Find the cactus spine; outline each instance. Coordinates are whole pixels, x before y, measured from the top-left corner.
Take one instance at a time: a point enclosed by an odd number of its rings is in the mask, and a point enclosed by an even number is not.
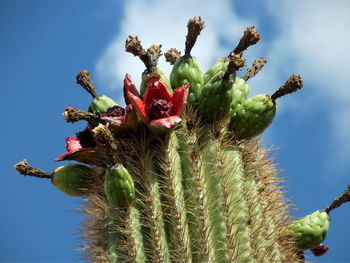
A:
[[[147,67],[142,76],[141,93],[137,91],[130,76],[126,75],[124,82],[125,109],[106,96],[98,96],[87,71],[80,71],[76,81],[93,96],[93,100],[88,113],[69,106],[63,114],[67,122],[87,121],[87,128],[82,132],[77,133],[77,138],[67,137],[67,153],[58,157],[56,161],[73,160],[90,165],[68,164],[49,173],[31,167],[25,160],[15,165],[15,169],[22,174],[42,178],[49,178],[58,189],[69,195],[84,197],[83,208],[86,218],[81,231],[84,241],[84,258],[89,262],[128,263],[209,263],[304,262],[302,250],[310,249],[317,256],[324,254],[329,248],[322,244],[329,227],[329,212],[350,199],[350,188],[327,208],[294,222],[290,223],[289,207],[280,184],[281,180],[269,154],[256,137],[268,127],[277,111],[275,100],[302,87],[301,76],[294,75],[271,96],[261,94],[248,99],[249,87],[246,81],[255,76],[265,63],[263,59],[256,60],[243,77],[237,77],[238,72],[244,65],[243,51],[259,41],[260,37],[253,27],[248,28],[236,48],[225,58],[220,59],[203,76],[190,52],[205,23],[200,19],[192,18],[189,22],[184,57],[173,48],[166,53],[167,60],[174,65],[170,78],[173,87],[156,64],[161,54],[160,46],[152,45],[147,51],[143,49],[137,37],[130,37],[126,42],[126,50],[139,57]]]

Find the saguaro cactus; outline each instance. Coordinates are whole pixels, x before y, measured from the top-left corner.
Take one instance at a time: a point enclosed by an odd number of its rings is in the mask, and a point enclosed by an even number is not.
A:
[[[125,109],[105,95],[98,96],[89,74],[85,69],[78,73],[77,82],[94,98],[87,112],[68,106],[62,115],[67,122],[87,121],[86,129],[66,139],[67,152],[57,157],[56,161],[77,161],[84,164],[71,163],[55,169],[51,174],[34,168],[25,160],[15,165],[15,170],[24,175],[51,179],[52,184],[65,194],[83,197],[86,220],[83,224],[84,258],[90,262],[171,263],[207,263],[304,262],[303,251],[309,249],[317,256],[324,254],[329,248],[321,244],[326,236],[330,222],[329,211],[350,200],[350,188],[327,208],[293,222],[291,218],[278,173],[268,150],[263,148],[257,136],[268,127],[277,112],[276,99],[296,91],[302,87],[302,81],[299,75],[293,75],[271,96],[264,94],[249,98],[248,80],[256,75],[266,62],[263,58],[256,60],[244,76],[239,77],[239,70],[246,64],[242,53],[261,39],[254,27],[247,28],[237,47],[225,58],[219,59],[203,76],[197,62],[190,53],[204,25],[201,19],[193,18],[189,20],[184,57],[173,48],[166,53],[167,61],[174,65],[169,80],[157,66],[157,61],[161,55],[161,46],[152,45],[147,51],[143,49],[137,37],[128,37],[125,50],[139,57],[147,66],[142,76],[141,93],[137,90],[131,77],[127,73],[124,80]]]

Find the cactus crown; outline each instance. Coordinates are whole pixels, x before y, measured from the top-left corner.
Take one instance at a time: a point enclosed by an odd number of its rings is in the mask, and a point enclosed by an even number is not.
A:
[[[69,107],[62,113],[67,122],[87,121],[86,129],[67,139],[67,152],[59,156],[56,161],[74,160],[84,164],[67,164],[48,173],[30,166],[25,160],[15,165],[15,170],[24,175],[51,179],[53,185],[65,194],[83,197],[83,211],[86,216],[81,232],[84,242],[83,257],[90,262],[169,263],[289,262],[304,262],[303,250],[309,249],[318,257],[327,251],[328,247],[321,244],[327,235],[331,210],[350,200],[350,188],[327,208],[293,222],[289,213],[289,201],[285,198],[279,174],[267,149],[263,148],[258,137],[271,123],[277,111],[276,99],[296,91],[302,87],[302,81],[299,75],[293,75],[271,96],[264,94],[249,97],[249,85],[245,82],[255,76],[267,62],[262,58],[255,61],[242,78],[237,76],[238,72],[244,65],[243,51],[260,40],[260,36],[253,26],[246,29],[242,38],[228,57],[219,59],[203,76],[199,67],[190,53],[204,25],[200,17],[189,19],[184,56],[173,48],[164,55],[174,65],[169,82],[166,77],[156,66],[161,53],[161,46],[153,45],[145,51],[137,37],[130,36],[125,45],[126,51],[138,56],[145,64],[146,70],[142,76],[141,92],[137,91],[131,76],[126,74],[123,88],[126,107],[121,107],[106,95],[98,96],[87,70],[80,71],[76,80],[93,98],[88,112]]]

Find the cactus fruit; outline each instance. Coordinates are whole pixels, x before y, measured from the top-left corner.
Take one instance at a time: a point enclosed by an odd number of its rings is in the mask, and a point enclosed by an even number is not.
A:
[[[101,173],[101,169],[84,165],[73,163],[67,164],[63,166],[59,167],[54,170],[52,174],[45,172],[35,168],[31,167],[26,160],[24,160],[15,165],[14,169],[19,172],[25,175],[33,176],[41,178],[50,178],[53,185],[60,191],[70,196],[86,196],[92,191],[90,183],[91,183],[93,177],[97,177]]]
[[[304,262],[303,250],[310,249],[315,256],[320,256],[328,250],[327,246],[320,244],[326,237],[330,221],[329,212],[350,200],[350,187],[328,207],[291,223],[289,212],[289,204],[284,197],[280,179],[268,151],[262,147],[257,135],[261,134],[272,121],[277,112],[276,99],[302,88],[301,76],[294,75],[272,95],[259,95],[249,98],[248,80],[256,75],[266,61],[262,59],[256,60],[244,76],[239,77],[238,71],[244,64],[243,52],[247,47],[256,43],[260,38],[253,26],[247,29],[238,45],[225,59],[221,59],[203,76],[190,52],[204,24],[200,19],[193,18],[189,20],[184,57],[173,48],[166,53],[166,59],[174,65],[170,76],[171,86],[156,66],[160,54],[160,46],[152,45],[146,52],[136,37],[128,37],[125,50],[139,57],[146,65],[140,93],[136,88],[131,76],[125,75],[123,88],[126,107],[122,108],[103,96],[98,96],[87,71],[81,71],[76,80],[95,98],[88,112],[69,107],[63,113],[66,122],[87,121],[87,128],[73,137],[67,137],[67,152],[59,156],[56,161],[72,160],[91,165],[67,164],[48,173],[32,167],[24,160],[15,165],[15,170],[24,175],[50,179],[58,189],[69,195],[82,196],[86,220],[83,225],[84,257],[88,262],[125,263],[210,263]]]
[[[173,89],[177,88],[187,83],[188,83],[190,88],[189,93],[188,102],[190,105],[194,105],[198,103],[199,98],[203,84],[203,77],[200,68],[197,63],[195,58],[190,55],[191,51],[195,43],[198,36],[204,27],[204,23],[199,16],[199,19],[194,18],[189,20],[187,27],[188,27],[188,34],[186,38],[185,49],[185,54],[176,61],[171,72],[170,77],[170,81]]]
[[[117,105],[117,103],[112,99],[106,96],[107,95],[98,96],[90,77],[90,73],[85,70],[81,70],[83,71],[80,71],[76,78],[78,84],[80,84],[93,98],[93,100],[90,105],[89,110],[93,112],[104,113],[106,113],[108,109],[112,107]]]
[[[104,182],[104,187],[107,198],[111,204],[120,207],[126,207],[130,206],[133,201],[135,197],[135,193],[134,182],[127,169],[120,164],[116,164],[118,165],[113,166],[106,171]]]
[[[297,242],[297,246],[302,250],[311,249],[315,247],[319,244],[324,241],[328,232],[330,221],[330,217],[326,212],[318,210],[311,214],[291,223],[286,229],[286,235],[293,237]]]

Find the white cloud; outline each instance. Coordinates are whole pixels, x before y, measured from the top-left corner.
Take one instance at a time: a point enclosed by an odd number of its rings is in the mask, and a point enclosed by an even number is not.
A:
[[[313,88],[313,97],[297,96],[288,100],[288,107],[292,107],[294,112],[298,112],[301,117],[305,114],[310,114],[314,108],[327,106],[330,110],[327,116],[321,116],[328,119],[332,134],[329,138],[328,147],[334,154],[329,159],[330,163],[342,163],[348,166],[348,157],[350,153],[350,142],[348,138],[350,134],[350,87],[347,80],[350,75],[349,63],[350,59],[350,32],[348,28],[350,24],[350,2],[339,0],[329,1],[325,0],[309,1],[297,1],[289,0],[285,1],[269,0],[269,11],[275,18],[281,30],[276,39],[271,40],[268,58],[272,61],[264,77],[270,78],[274,81],[282,76],[278,72],[285,74],[288,69],[302,74],[305,89]]]
[[[125,41],[129,35],[138,36],[145,49],[152,43],[161,44],[163,52],[174,47],[183,52],[188,19],[195,16],[201,16],[205,23],[205,28],[198,38],[197,43],[193,49],[192,54],[197,58],[202,71],[206,71],[217,58],[226,56],[230,49],[234,47],[241,36],[245,27],[255,24],[253,20],[244,20],[237,17],[232,11],[229,0],[219,1],[208,1],[198,0],[188,1],[184,0],[168,1],[155,0],[147,1],[134,0],[128,1],[125,7],[123,22],[117,36],[108,47],[97,63],[96,68],[98,79],[102,81],[106,86],[113,89],[117,88],[121,88],[122,79],[126,72],[132,75],[136,83],[140,83],[140,76],[145,67],[140,61],[131,54],[124,51]],[[159,66],[164,72],[169,74],[171,69],[169,65],[165,62],[164,57],[160,57]],[[223,39],[226,42],[231,43],[230,47],[224,47],[220,44]]]

